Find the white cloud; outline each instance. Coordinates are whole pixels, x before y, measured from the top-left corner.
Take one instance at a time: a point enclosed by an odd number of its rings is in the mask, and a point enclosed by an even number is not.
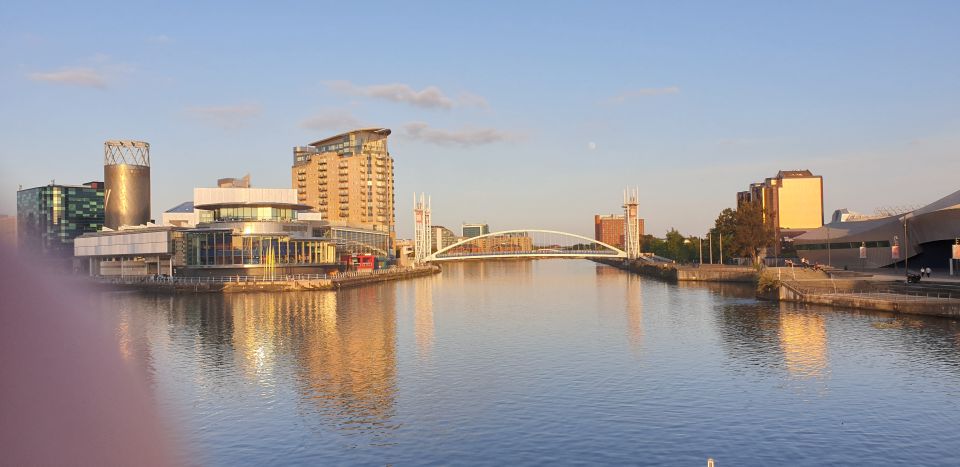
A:
[[[349,112],[344,110],[334,109],[330,109],[322,112],[303,120],[300,125],[303,128],[317,130],[344,130],[361,127],[363,126],[360,121]]]
[[[146,40],[150,43],[157,44],[168,44],[174,41],[168,36],[164,34],[159,34],[157,35],[148,36]]]
[[[107,80],[103,73],[92,68],[84,67],[75,67],[73,68],[64,68],[58,71],[48,72],[37,72],[28,74],[28,78],[34,81],[40,81],[60,84],[99,88],[104,90],[107,86]]]
[[[362,86],[343,80],[324,82],[329,89],[342,94],[361,96],[412,105],[417,107],[450,109],[457,106],[462,107],[488,107],[487,101],[483,97],[469,93],[462,93],[457,101],[449,97],[442,90],[435,86],[428,86],[418,91],[409,85],[401,83],[379,84]]]
[[[460,94],[458,102],[460,106],[465,107],[470,107],[489,108],[489,104],[486,99],[481,96],[468,92],[464,92]]]
[[[597,148],[597,144],[596,143],[591,141],[592,142],[588,142],[587,146],[589,150],[593,151],[594,150]]]
[[[680,93],[680,88],[676,86],[668,86],[670,87],[654,88],[641,88],[623,92],[609,99],[609,102],[614,103],[622,103],[628,100],[641,97],[667,95]]]
[[[491,128],[466,128],[454,131],[434,128],[423,122],[411,122],[404,126],[406,136],[410,138],[441,145],[475,146],[513,140],[517,139],[516,135]]]
[[[261,112],[261,106],[254,104],[239,104],[241,105],[223,106],[191,107],[186,109],[187,113],[193,117],[222,128],[227,129],[234,129],[242,127],[252,118],[258,116]]]

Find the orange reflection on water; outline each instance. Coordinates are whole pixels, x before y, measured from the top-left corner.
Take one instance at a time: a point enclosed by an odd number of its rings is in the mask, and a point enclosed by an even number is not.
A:
[[[822,377],[827,367],[827,339],[825,325],[822,315],[782,312],[780,319],[780,344],[783,351],[787,369],[792,375],[800,377]]]
[[[414,284],[415,302],[414,320],[415,334],[419,357],[425,359],[430,357],[433,349],[434,333],[433,298],[433,290],[434,284],[431,277],[417,280]]]

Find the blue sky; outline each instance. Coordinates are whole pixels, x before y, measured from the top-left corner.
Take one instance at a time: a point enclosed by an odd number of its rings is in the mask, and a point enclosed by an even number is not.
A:
[[[102,144],[107,139],[143,139],[152,145],[153,215],[191,197],[194,186],[212,186],[217,178],[251,173],[255,187],[290,187],[291,148],[361,125],[391,127],[391,152],[395,160],[398,234],[412,236],[411,199],[415,190],[433,195],[434,223],[455,227],[462,222],[488,221],[492,229],[550,228],[590,235],[593,214],[618,212],[624,186],[639,186],[648,232],[661,235],[671,226],[691,234],[704,233],[721,209],[734,205],[735,192],[782,169],[809,169],[825,177],[825,211],[844,207],[868,213],[881,206],[925,204],[960,188],[960,2],[550,2],[406,2],[402,3],[314,2],[4,2],[0,11],[0,213],[14,213],[16,187],[102,180]]]

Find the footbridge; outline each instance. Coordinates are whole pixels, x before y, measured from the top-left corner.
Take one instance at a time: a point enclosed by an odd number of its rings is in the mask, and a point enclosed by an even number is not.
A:
[[[525,258],[627,258],[627,253],[617,248],[602,242],[579,235],[551,230],[523,229],[495,232],[463,240],[443,248],[424,258],[423,262],[433,262],[490,259]]]

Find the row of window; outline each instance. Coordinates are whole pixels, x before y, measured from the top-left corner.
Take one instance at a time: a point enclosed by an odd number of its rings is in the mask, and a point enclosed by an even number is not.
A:
[[[216,209],[212,212],[214,220],[219,221],[252,220],[292,220],[296,219],[296,212],[290,208],[260,207],[229,207]]]
[[[228,231],[212,231],[210,232],[189,232],[185,233],[186,253],[186,262],[188,266],[243,265],[286,266],[324,264],[331,264],[337,261],[335,244],[319,240],[292,239],[284,236],[236,235]]]
[[[881,248],[890,247],[891,243],[888,241],[869,241],[865,242],[833,242],[829,243],[829,249],[855,249],[864,246],[868,248]],[[818,244],[801,244],[795,245],[795,250],[828,250],[827,243],[820,243]]]

